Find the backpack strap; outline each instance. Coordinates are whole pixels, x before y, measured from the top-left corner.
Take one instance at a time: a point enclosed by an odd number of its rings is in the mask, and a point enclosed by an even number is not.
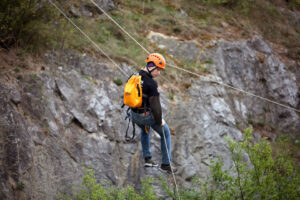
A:
[[[128,125],[127,127],[125,137],[125,141],[128,142],[132,142],[134,141],[135,133],[135,123],[132,121],[131,121],[130,114],[130,108],[127,109],[127,114],[125,118],[126,121],[128,117],[129,119]],[[130,120],[132,123],[133,128],[133,132],[132,137],[129,137],[128,135],[128,131],[130,123]]]

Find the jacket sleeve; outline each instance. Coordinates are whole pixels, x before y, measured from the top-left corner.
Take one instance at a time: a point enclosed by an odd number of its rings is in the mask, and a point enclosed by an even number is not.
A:
[[[161,125],[162,123],[162,111],[161,107],[160,100],[159,96],[150,96],[149,99],[150,106],[154,119],[155,120],[157,124]]]

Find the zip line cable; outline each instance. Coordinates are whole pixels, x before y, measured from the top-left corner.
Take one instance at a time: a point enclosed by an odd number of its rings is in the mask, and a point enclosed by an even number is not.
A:
[[[56,4],[51,1],[53,0],[49,0],[49,1],[63,16],[75,27],[92,43],[96,48],[97,49],[104,55],[119,69],[126,77],[129,76],[124,70],[120,68],[118,64],[107,54],[99,47],[100,46],[96,44],[88,35],[73,22],[59,7],[58,8]]]
[[[171,64],[167,64],[170,66],[177,69],[196,76],[203,79],[207,79],[205,81],[213,82],[215,83],[231,89],[235,90],[239,92],[244,93],[247,95],[255,97],[280,106],[294,111],[300,113],[300,110],[277,102],[264,97],[259,96],[252,93],[239,88],[237,88],[228,84],[223,83],[216,80],[212,80],[204,76],[186,69],[178,67],[178,66]],[[89,0],[97,7],[114,23],[125,33],[135,42],[147,53],[150,54],[150,52],[144,47],[135,39],[120,25],[104,10],[97,4],[92,0]]]
[[[67,16],[62,10],[57,7],[55,3],[54,3],[50,0],[49,1],[64,17],[68,19],[68,21],[82,33],[96,48],[108,58],[111,62],[115,64],[122,73],[126,76],[128,76],[128,74],[119,67],[114,60],[109,57],[92,39],[83,31],[68,17]],[[174,181],[176,188],[176,190],[178,194],[179,200],[181,199],[179,194],[177,185],[175,176],[173,172],[173,170],[171,164],[170,158],[168,152],[167,144],[166,143],[166,139],[164,134],[164,130],[162,126],[165,143],[165,146],[167,150],[168,157],[170,164],[171,169]]]

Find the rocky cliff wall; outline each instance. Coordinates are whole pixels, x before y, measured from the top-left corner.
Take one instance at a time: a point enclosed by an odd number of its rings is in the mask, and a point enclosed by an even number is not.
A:
[[[138,133],[135,143],[125,143],[124,136],[127,124],[124,120],[125,110],[121,109],[122,100],[121,98],[123,86],[117,86],[113,80],[119,78],[126,80],[118,70],[102,59],[95,59],[85,54],[81,55],[70,51],[49,53],[45,55],[45,70],[38,73],[19,75],[15,81],[8,82],[1,76],[0,91],[0,163],[1,182],[0,199],[56,199],[59,192],[70,192],[70,185],[78,186],[84,173],[84,167],[93,167],[99,181],[107,180],[113,184],[122,186],[129,183],[138,189],[142,178],[148,175],[157,177],[161,173],[156,169],[144,169]],[[221,156],[225,161],[225,167],[232,167],[224,136],[229,136],[239,141],[242,136],[241,129],[252,124],[267,125],[256,132],[257,138],[261,133],[273,139],[277,130],[299,138],[300,123],[299,116],[296,112],[239,93],[214,83],[190,77],[185,91],[175,94],[175,100],[171,101],[164,89],[160,89],[165,119],[171,128],[175,130],[176,136],[172,137],[174,165],[179,169],[177,177],[180,184],[188,185],[193,177],[197,174],[204,178],[209,172],[210,160]],[[181,45],[188,45],[192,43],[184,44],[173,38],[168,42],[168,38],[159,38],[162,42],[161,48],[165,48],[171,55],[190,53],[194,55],[188,59],[212,60],[209,65],[211,73],[210,77],[220,81],[293,107],[299,107],[299,92],[294,74],[276,57],[269,45],[258,36],[251,39],[233,42],[216,41],[212,48],[202,51],[194,43],[191,48],[175,48]],[[151,149],[155,160],[160,162],[160,137],[153,131]],[[124,63],[120,66],[128,73],[136,71]],[[171,73],[178,78],[186,76],[177,71]],[[25,186],[21,191],[20,186]]]

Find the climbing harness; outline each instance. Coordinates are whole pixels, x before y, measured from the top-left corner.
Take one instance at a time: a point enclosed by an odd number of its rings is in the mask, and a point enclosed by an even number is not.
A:
[[[129,120],[128,125],[126,130],[125,139],[126,142],[134,142],[135,132],[135,123],[132,121],[131,120],[130,112],[130,108],[128,108],[126,112],[125,122],[127,119]],[[131,137],[129,135],[128,137],[128,132],[130,124],[131,121],[131,123],[133,128],[133,133]]]
[[[135,124],[132,120],[130,114],[131,108],[129,107],[126,112],[125,122],[128,119],[129,120],[126,131],[125,136],[125,141],[128,142],[135,142],[134,137],[135,139]],[[131,138],[128,134],[128,132],[130,124],[132,124],[133,129],[132,134]],[[144,128],[145,132],[148,134],[149,132],[151,127],[149,125],[145,125]]]

